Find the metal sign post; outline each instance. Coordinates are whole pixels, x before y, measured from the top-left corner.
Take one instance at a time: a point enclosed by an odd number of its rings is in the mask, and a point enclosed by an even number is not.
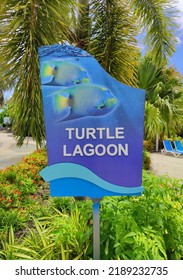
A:
[[[100,260],[100,203],[101,199],[99,199],[95,198],[97,199],[92,199],[93,205],[93,260]]]

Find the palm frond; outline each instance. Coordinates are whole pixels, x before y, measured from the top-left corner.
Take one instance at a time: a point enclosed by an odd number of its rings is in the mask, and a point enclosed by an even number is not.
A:
[[[70,6],[73,5],[73,0],[63,0],[62,1],[56,0],[48,1],[50,0],[29,0],[31,1],[24,0],[20,1],[14,0],[3,0],[0,10],[1,31],[0,36],[0,73],[2,81],[11,81],[15,86],[14,94],[12,99],[13,117],[13,131],[17,140],[17,144],[21,146],[26,136],[32,136],[36,141],[38,145],[41,145],[45,137],[41,91],[39,73],[38,48],[39,46],[57,43],[68,39],[70,35],[69,30],[69,16]]]
[[[134,12],[140,20],[140,27],[144,30],[146,34],[145,39],[145,43],[147,44],[149,53],[153,59],[153,62],[158,65],[167,64],[169,58],[175,51],[175,46],[177,42],[177,39],[175,35],[175,31],[178,27],[175,22],[175,18],[177,14],[177,12],[175,8],[174,1],[164,0],[131,0],[134,10]]]
[[[152,61],[150,58],[145,56],[140,62],[140,65],[139,65],[137,74],[138,78],[138,87],[144,89],[145,89],[148,91],[153,89],[155,84],[159,81],[161,75],[162,69],[157,67],[156,66]]]
[[[134,74],[136,72],[136,68],[140,54],[137,44],[136,36],[138,32],[135,18],[131,11],[127,1],[123,1],[115,0],[116,1],[106,0],[102,1],[90,0],[90,11],[92,19],[92,25],[91,36],[89,45],[88,49],[95,57],[108,73],[109,73],[115,78],[126,84],[135,86],[136,82]]]

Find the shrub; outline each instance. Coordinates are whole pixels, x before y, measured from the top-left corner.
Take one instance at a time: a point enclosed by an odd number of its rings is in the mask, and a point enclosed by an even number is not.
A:
[[[151,141],[145,140],[144,139],[143,145],[145,150],[149,151],[153,151],[154,149],[154,145]]]
[[[48,185],[44,183],[38,173],[46,164],[46,151],[35,152],[26,158],[19,164],[0,171],[0,180],[1,184],[0,193],[0,259],[92,259],[92,202],[88,199],[84,201],[76,201],[73,197],[67,198],[49,198],[48,191]],[[148,172],[144,171],[143,176],[144,193],[138,197],[106,197],[101,201],[100,208],[101,219],[100,223],[101,231],[101,259],[161,259],[174,259],[178,260],[183,259],[183,245],[182,241],[183,231],[183,181],[168,178],[170,177],[157,177]]]
[[[0,124],[2,125],[4,121],[4,117],[8,116],[7,115],[8,109],[6,108],[5,107],[1,113],[0,111]]]
[[[144,148],[143,153],[143,169],[148,170],[150,169],[151,160],[150,159],[150,153],[146,150]]]
[[[101,240],[103,249],[102,254],[103,259],[183,259],[183,245],[182,241],[183,231],[183,195],[183,182],[162,177],[157,177],[145,172],[143,178],[143,182],[145,190],[141,197],[127,197],[105,198],[101,204],[102,211],[101,212]]]
[[[78,259],[87,259],[92,252],[91,245],[92,228],[87,225],[87,221],[76,205],[72,210],[71,215],[61,213],[57,210],[54,211],[53,216],[42,217],[38,219],[33,218],[33,222],[31,226],[28,230],[26,234],[24,233],[21,237],[21,243],[19,239],[14,239],[13,245],[6,239],[4,239],[1,245],[2,249],[0,253],[1,259],[22,259],[22,257],[25,259],[33,259],[52,260],[59,259],[63,260]],[[12,227],[11,226],[7,232],[7,236],[15,234],[12,231]]]

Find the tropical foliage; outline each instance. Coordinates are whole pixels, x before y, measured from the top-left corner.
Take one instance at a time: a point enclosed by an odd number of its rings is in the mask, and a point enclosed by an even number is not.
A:
[[[8,113],[8,108],[3,108],[1,113],[0,111],[0,125],[3,125],[4,121],[4,117],[6,117]]]
[[[92,213],[92,203],[90,199],[83,201],[76,201],[73,197],[67,198],[50,198],[47,184],[43,182],[38,172],[47,164],[46,151],[39,150],[24,158],[23,161],[0,172],[0,259],[15,260],[20,259],[37,260],[41,259],[50,260],[66,260],[80,259],[88,260],[93,258],[92,235],[93,224]],[[154,176],[148,172],[143,172],[143,185],[145,190],[142,196],[138,197],[106,197],[102,199],[100,210],[101,216],[100,220],[101,234],[101,259],[114,260],[142,259],[147,260],[151,259],[158,260],[174,259],[178,260],[183,259],[183,245],[182,241],[183,229],[183,181],[173,179]]]
[[[165,135],[174,135],[180,132],[182,128],[183,116],[183,107],[182,103],[183,93],[183,77],[176,70],[173,66],[168,68],[166,67],[157,67],[152,61],[152,59],[148,57],[144,57],[141,62],[138,69],[138,86],[146,90],[145,117],[145,138],[151,140],[155,138],[156,134],[158,134],[163,137]]]
[[[43,120],[43,114],[39,76],[39,66],[37,53],[39,46],[63,42],[68,42],[74,44],[90,51],[99,61],[108,72],[121,81],[129,85],[136,85],[137,80],[136,75],[136,68],[140,54],[136,36],[143,27],[146,33],[145,40],[148,52],[156,65],[166,64],[169,57],[175,49],[176,38],[174,34],[175,28],[175,15],[173,5],[174,1],[165,1],[155,0],[151,1],[121,0],[117,0],[113,1],[109,0],[102,1],[88,0],[65,0],[61,1],[57,0],[50,1],[36,0],[24,1],[14,0],[2,0],[0,7],[0,20],[1,24],[0,43],[0,72],[2,80],[6,82],[11,81],[15,86],[14,94],[12,100],[12,106],[13,130],[19,146],[23,144],[24,137],[31,135],[36,141],[39,146],[41,146],[45,136]]]
[[[166,1],[157,0],[153,1],[135,0],[130,0],[134,9],[135,13],[140,20],[140,28],[143,28],[146,34],[144,42],[147,46],[148,51],[154,63],[159,66],[167,65],[168,59],[173,53],[175,50],[175,42],[177,42],[177,39],[174,34],[175,30],[177,27],[175,23],[176,14],[175,1]]]
[[[13,112],[12,117],[14,133],[16,135],[19,146],[23,144],[24,137],[31,135],[40,146],[45,137],[45,134],[43,122],[43,114],[39,72],[38,51],[38,47],[42,45],[52,44],[58,42],[62,42],[67,39],[70,34],[68,28],[70,20],[68,16],[70,10],[70,6],[73,5],[73,1],[69,1],[65,0],[61,1],[56,0],[50,1],[33,1],[35,0],[27,1],[25,0],[21,1],[12,0],[14,1],[2,1],[0,12],[0,21],[2,25],[0,37],[0,53],[3,54],[0,58],[1,70],[1,78],[4,81],[10,81],[15,85],[13,99],[12,98],[13,108]]]
[[[135,75],[136,69],[138,63],[138,59],[140,55],[140,50],[137,45],[137,41],[136,37],[138,33],[137,22],[136,18],[132,12],[131,7],[127,1],[121,1],[117,0],[113,1],[108,1],[90,1],[91,6],[90,13],[92,23],[90,41],[87,50],[93,54],[106,71],[110,73],[114,77],[124,83],[130,85],[136,85]]]

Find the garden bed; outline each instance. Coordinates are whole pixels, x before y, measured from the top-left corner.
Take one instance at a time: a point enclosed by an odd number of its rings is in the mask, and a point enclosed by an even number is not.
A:
[[[92,241],[92,201],[88,198],[83,201],[77,201],[72,197],[68,198],[51,198],[49,195],[49,185],[43,181],[38,172],[47,165],[46,150],[40,150],[33,153],[29,156],[24,157],[23,161],[15,165],[0,171],[0,259],[63,259],[83,259],[87,260],[92,259],[93,254]],[[182,194],[183,190],[183,181],[169,178],[170,177],[157,177],[145,170],[143,176],[143,185],[145,190],[141,197],[104,197],[100,206],[101,218],[100,224],[101,230],[101,259],[115,260],[119,259],[142,259],[146,260],[153,259],[177,259],[175,260],[183,259],[183,198]]]

